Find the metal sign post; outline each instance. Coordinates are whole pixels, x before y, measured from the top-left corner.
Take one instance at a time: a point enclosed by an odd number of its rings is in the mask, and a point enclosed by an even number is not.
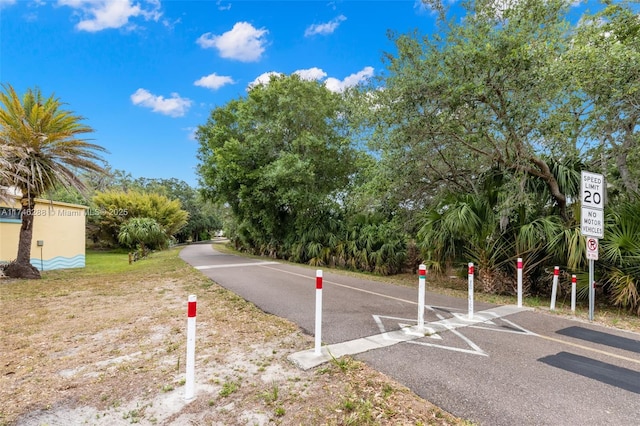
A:
[[[589,270],[588,295],[589,295],[589,320],[593,322],[594,316],[595,295],[594,276],[594,261],[598,259],[598,238],[603,238],[604,234],[604,218],[605,190],[605,181],[603,175],[585,171],[581,171],[581,234],[587,237],[586,241],[587,255]]]
[[[593,322],[594,316],[595,292],[594,279],[594,260],[589,259],[589,284],[588,282],[589,288],[589,320]]]
[[[593,321],[594,310],[595,294],[594,261],[598,259],[598,239],[593,237],[586,237],[586,253],[588,261],[589,267],[589,319]]]

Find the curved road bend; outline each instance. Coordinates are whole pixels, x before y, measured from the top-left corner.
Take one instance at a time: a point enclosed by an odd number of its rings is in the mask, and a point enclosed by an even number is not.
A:
[[[467,300],[426,292],[425,327],[436,333],[428,336],[403,331],[404,327],[417,325],[417,291],[410,288],[345,276],[325,270],[323,282],[323,310],[322,341],[337,352],[344,345],[405,334],[409,338],[353,355],[378,370],[392,377],[421,396],[457,416],[485,425],[640,425],[640,335],[544,313],[475,302],[474,322],[467,319]],[[315,303],[315,269],[219,253],[208,244],[186,246],[179,256],[211,279],[268,312],[293,321],[309,334],[313,334]]]

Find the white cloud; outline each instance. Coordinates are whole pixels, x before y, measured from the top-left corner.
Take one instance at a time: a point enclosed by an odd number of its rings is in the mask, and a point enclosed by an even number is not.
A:
[[[0,0],[0,9],[6,6],[8,6],[12,5],[16,3],[16,0]]]
[[[173,30],[176,26],[182,22],[182,18],[178,18],[174,20],[173,21],[168,19],[164,19],[161,21],[163,26],[168,29],[171,30]]]
[[[204,34],[197,39],[197,43],[204,48],[217,48],[221,57],[225,58],[238,60],[244,62],[251,62],[259,60],[262,54],[265,50],[266,41],[265,37],[268,32],[265,28],[257,29],[247,22],[239,22],[234,25],[232,29],[220,35],[215,35],[209,32]]]
[[[374,75],[374,67],[367,66],[357,73],[352,74],[341,80],[331,77],[324,79],[325,86],[332,92],[340,93],[350,87],[356,86],[358,84],[364,82]],[[326,72],[319,68],[315,67],[311,68],[294,71],[293,74],[297,74],[302,79],[312,81],[322,80],[327,76]],[[260,84],[268,84],[270,80],[271,76],[280,76],[285,74],[279,72],[272,71],[263,73],[247,86],[247,91],[253,87]]]
[[[204,76],[194,82],[194,85],[211,89],[216,90],[228,84],[234,84],[235,82],[231,77],[227,76],[219,76],[215,73],[209,74],[211,75]]]
[[[346,88],[352,87],[367,80],[374,75],[374,68],[369,66],[368,66],[358,72],[350,75],[345,78],[346,79],[340,80],[332,77],[325,79],[325,85],[330,91],[339,93],[343,92]]]
[[[58,0],[58,5],[70,7],[79,11],[82,19],[76,24],[76,28],[83,31],[94,32],[100,31],[105,29],[120,28],[128,25],[136,27],[128,21],[133,17],[141,17],[147,20],[151,20],[158,21],[162,14],[160,10],[161,6],[159,0],[147,0],[143,3],[141,2],[133,4],[132,0]]]
[[[284,74],[278,72],[270,71],[271,72],[266,72],[260,75],[253,81],[248,85],[247,90],[248,90],[257,85],[264,84],[268,84],[271,78],[271,76],[280,76]]]
[[[293,73],[296,74],[302,78],[300,79],[313,81],[314,80],[320,80],[326,77],[328,74],[321,69],[314,66],[313,68],[298,70]]]
[[[186,127],[181,130],[183,130],[187,132],[187,138],[192,141],[196,141],[197,140],[197,136],[196,136],[198,129],[198,127]]]
[[[339,15],[339,16],[330,21],[326,23],[310,25],[305,31],[305,37],[307,37],[320,34],[320,35],[324,35],[331,34],[337,29],[341,22],[345,21],[347,18],[343,15]]]
[[[217,0],[216,3],[218,10],[223,11],[232,9],[231,8],[231,3],[229,3],[225,5],[223,4],[222,0]]]
[[[170,98],[165,98],[161,96],[154,95],[141,87],[130,97],[133,104],[149,108],[151,108],[153,112],[156,112],[173,117],[179,117],[184,116],[187,111],[193,102],[187,98],[182,98],[176,93],[172,93]]]
[[[303,69],[294,71],[293,74],[297,74],[301,79],[306,80],[312,81],[316,80],[320,80],[326,77],[328,75],[322,69],[315,67],[307,69]],[[253,87],[257,85],[264,84],[268,84],[272,76],[280,76],[284,75],[283,73],[272,71],[266,72],[260,75],[255,79],[248,85],[247,89],[251,89]]]

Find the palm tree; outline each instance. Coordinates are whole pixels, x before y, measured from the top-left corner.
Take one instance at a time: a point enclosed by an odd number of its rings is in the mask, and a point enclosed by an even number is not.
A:
[[[602,279],[607,288],[605,288],[614,304],[627,309],[640,315],[640,223],[637,218],[640,213],[640,201],[636,200],[621,203],[612,207],[606,217],[607,222],[605,237],[602,241],[600,265],[604,271]]]
[[[147,254],[148,248],[161,247],[167,244],[168,238],[165,232],[155,219],[144,217],[145,218],[137,217],[129,220],[121,226],[118,236],[119,242],[133,248],[138,245],[143,257]]]
[[[84,190],[84,185],[78,176],[80,171],[92,171],[101,173],[105,170],[97,163],[103,161],[97,152],[105,152],[104,147],[88,142],[82,135],[93,132],[92,128],[81,123],[82,117],[64,109],[61,101],[53,95],[45,99],[39,89],[29,89],[21,99],[11,85],[3,85],[4,92],[0,92],[0,142],[9,148],[2,150],[3,172],[0,176],[0,185],[16,187],[21,193],[21,213],[22,221],[16,260],[5,269],[5,275],[18,278],[41,278],[38,270],[30,264],[31,246],[35,199],[50,190],[60,186]]]
[[[8,182],[9,176],[13,174],[11,171],[14,167],[9,167],[12,166],[9,159],[10,157],[17,158],[23,156],[23,153],[17,150],[2,139],[0,139],[0,202],[10,204],[13,200],[10,189],[4,186]],[[26,170],[21,164],[16,164],[15,167],[18,170]]]
[[[9,145],[4,142],[5,141],[0,140],[0,184],[8,179],[9,173],[9,168],[10,164],[8,160],[10,149]],[[0,186],[0,202],[9,202],[11,197],[8,192],[5,192],[5,188]]]

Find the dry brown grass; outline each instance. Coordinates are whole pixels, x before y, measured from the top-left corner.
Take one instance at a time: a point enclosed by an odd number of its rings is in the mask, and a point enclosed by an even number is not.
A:
[[[322,366],[310,371],[300,371],[286,360],[290,353],[312,347],[312,339],[288,321],[269,315],[215,284],[180,260],[174,250],[158,254],[129,266],[126,254],[95,254],[88,256],[86,269],[48,272],[38,281],[0,280],[0,424],[50,425],[189,424],[369,425],[467,424],[418,397],[404,387],[360,362],[348,359]],[[184,360],[186,349],[186,303],[189,293],[198,295],[196,382],[196,400],[184,403]]]

